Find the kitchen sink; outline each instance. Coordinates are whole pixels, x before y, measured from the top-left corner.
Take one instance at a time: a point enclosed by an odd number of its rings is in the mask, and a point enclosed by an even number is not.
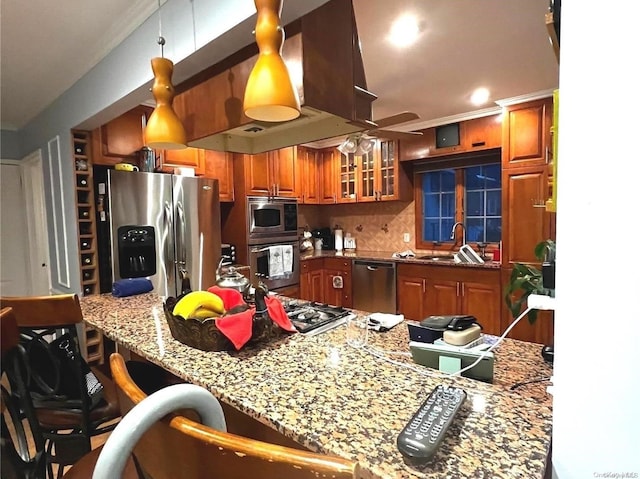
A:
[[[419,256],[415,258],[417,259],[435,261],[453,261],[454,259],[454,255],[425,255],[423,256]]]

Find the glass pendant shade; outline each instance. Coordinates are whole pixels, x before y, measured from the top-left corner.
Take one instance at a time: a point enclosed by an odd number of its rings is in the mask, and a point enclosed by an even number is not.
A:
[[[346,155],[352,153],[356,153],[358,146],[358,141],[357,137],[349,136],[344,142],[340,144],[337,148],[340,152]]]
[[[173,109],[172,105],[175,92],[171,80],[173,69],[173,62],[163,57],[156,57],[151,60],[152,69],[155,79],[152,88],[152,92],[156,102],[156,107],[148,119],[144,134],[146,146],[156,149],[181,149],[186,148],[186,133],[180,120]]]
[[[356,150],[356,154],[361,155],[368,153],[372,150],[375,143],[375,141],[371,139],[367,138],[362,138],[358,143],[357,149]]]
[[[249,76],[244,96],[244,112],[247,117],[257,120],[272,122],[279,122],[291,120],[297,118],[301,111],[300,102],[297,91],[293,84],[286,65],[281,55],[282,46],[284,41],[284,31],[279,24],[282,7],[282,0],[255,0],[257,12],[256,35],[256,41],[259,48],[259,54],[258,59]]]

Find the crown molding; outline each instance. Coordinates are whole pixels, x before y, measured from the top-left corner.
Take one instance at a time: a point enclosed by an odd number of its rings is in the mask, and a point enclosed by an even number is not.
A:
[[[552,97],[554,89],[547,89],[549,90],[544,90],[514,97],[504,99],[500,100],[496,100],[496,104],[503,108],[509,106],[550,97]]]

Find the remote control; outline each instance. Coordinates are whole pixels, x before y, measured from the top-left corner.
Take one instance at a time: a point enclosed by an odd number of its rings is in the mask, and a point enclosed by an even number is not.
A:
[[[460,388],[438,385],[420,407],[408,422],[397,438],[397,446],[402,455],[413,461],[426,461],[433,456],[443,439],[449,426],[466,398],[466,392]]]

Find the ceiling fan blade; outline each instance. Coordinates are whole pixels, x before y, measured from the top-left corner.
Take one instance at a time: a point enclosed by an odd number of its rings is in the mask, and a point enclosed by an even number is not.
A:
[[[417,114],[412,112],[405,111],[400,113],[383,118],[374,121],[378,128],[384,128],[393,125],[404,123],[410,121],[419,119],[421,117]]]
[[[367,132],[367,135],[375,136],[379,138],[383,138],[393,140],[405,140],[414,139],[423,135],[421,132],[403,132],[388,130],[383,130],[377,129]]]

